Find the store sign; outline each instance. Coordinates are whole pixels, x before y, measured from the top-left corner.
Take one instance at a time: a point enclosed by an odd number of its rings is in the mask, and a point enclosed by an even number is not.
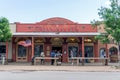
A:
[[[45,24],[47,25],[43,25],[29,24],[24,25],[26,24],[18,24],[17,27],[17,32],[58,32],[56,33],[63,32],[96,32],[97,30],[98,29],[91,27],[93,26],[87,25],[83,27],[83,25],[49,25]]]
[[[45,26],[46,27],[39,26],[41,27],[31,27],[30,29],[37,32],[37,31],[48,32],[73,32],[78,30],[77,27],[66,27],[68,26],[61,27],[63,26],[59,27],[61,26],[57,27],[59,26],[55,27],[51,27]],[[29,27],[28,28],[29,30]]]

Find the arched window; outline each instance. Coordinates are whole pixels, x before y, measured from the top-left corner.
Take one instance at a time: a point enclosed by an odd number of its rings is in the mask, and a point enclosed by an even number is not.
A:
[[[102,58],[104,58],[105,53],[103,53],[105,50],[105,48],[100,48],[99,56]]]

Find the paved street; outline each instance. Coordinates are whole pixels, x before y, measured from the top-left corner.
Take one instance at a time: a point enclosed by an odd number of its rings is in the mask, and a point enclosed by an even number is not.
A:
[[[38,65],[22,64],[10,64],[8,65],[0,65],[0,80],[36,80],[34,79],[39,80],[62,80],[60,79],[65,80],[120,80],[120,69],[117,69],[113,66],[55,66],[47,65],[49,66],[45,65]]]
[[[1,71],[0,74],[0,80],[120,80],[120,75],[119,77],[120,73],[118,72],[79,72],[63,71],[29,71],[31,72],[27,71]]]

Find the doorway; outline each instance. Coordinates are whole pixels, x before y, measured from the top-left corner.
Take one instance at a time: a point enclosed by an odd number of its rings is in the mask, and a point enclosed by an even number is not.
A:
[[[21,46],[23,45],[18,45],[18,46],[17,50],[18,48],[17,52],[18,51],[16,56],[17,58],[17,62],[27,62],[27,57],[28,53],[27,55],[28,51],[27,47]]]
[[[61,55],[61,56],[61,57],[59,61],[63,62],[62,61],[63,57],[62,58],[63,53],[62,55],[62,47],[60,46],[54,46],[53,45],[52,50],[54,50],[57,55],[58,50]]]
[[[84,54],[85,52],[84,56],[87,57],[94,57],[93,50],[93,46],[85,46],[85,49]],[[85,63],[86,62],[88,63],[92,61],[88,59],[85,59]]]
[[[60,49],[62,52],[62,47],[57,47],[53,46],[52,49],[53,50],[59,51]]]
[[[93,46],[85,46],[85,57],[93,57],[94,56],[93,53]]]

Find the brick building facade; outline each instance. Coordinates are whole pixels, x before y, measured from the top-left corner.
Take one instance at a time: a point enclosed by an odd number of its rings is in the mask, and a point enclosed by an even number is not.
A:
[[[70,57],[70,51],[72,50],[74,53],[73,57],[101,57],[101,51],[103,50],[107,51],[106,52],[107,57],[109,57],[111,62],[116,62],[118,58],[118,48],[116,45],[112,44],[107,44],[107,45],[100,43],[101,42],[96,40],[93,38],[97,35],[99,35],[104,32],[104,25],[101,25],[95,28],[92,27],[91,24],[79,24],[64,18],[54,17],[55,18],[51,18],[35,23],[18,23],[10,24],[10,28],[13,35],[11,41],[9,42],[8,49],[5,47],[5,43],[4,42],[0,42],[1,43],[0,46],[1,51],[0,54],[1,55],[5,54],[9,60],[16,62],[30,62],[33,56],[40,56],[41,52],[45,52],[45,56],[50,56],[50,52],[53,50],[60,51],[60,52],[62,55],[62,62],[68,62],[68,58]],[[23,42],[28,42],[26,41],[30,41],[30,45],[28,46],[26,46],[20,44]],[[8,50],[8,53],[5,52]],[[27,43],[25,44],[27,45]]]

